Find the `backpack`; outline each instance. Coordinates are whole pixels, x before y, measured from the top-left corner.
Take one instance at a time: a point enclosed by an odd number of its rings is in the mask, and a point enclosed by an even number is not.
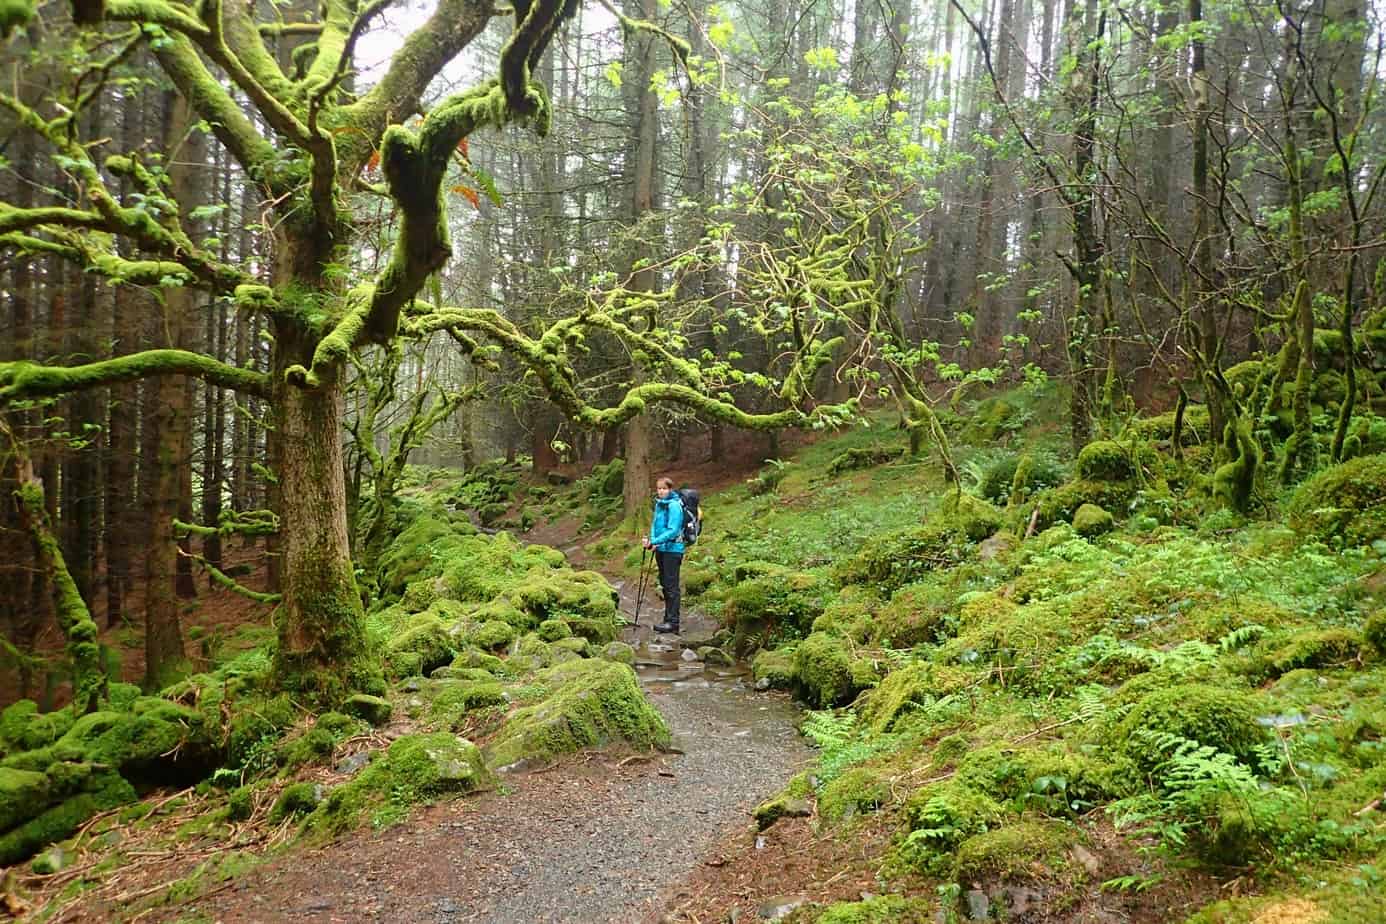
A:
[[[677,491],[680,498],[684,512],[682,527],[682,533],[680,541],[686,546],[696,543],[702,529],[702,515],[699,508],[700,500],[700,493],[694,488],[682,488]]]

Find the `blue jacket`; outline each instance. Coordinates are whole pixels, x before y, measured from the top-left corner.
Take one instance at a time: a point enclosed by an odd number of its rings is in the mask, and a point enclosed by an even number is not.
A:
[[[649,537],[651,544],[657,551],[683,553],[685,548],[681,540],[684,514],[681,498],[676,491],[671,491],[667,498],[655,500],[653,519]]]

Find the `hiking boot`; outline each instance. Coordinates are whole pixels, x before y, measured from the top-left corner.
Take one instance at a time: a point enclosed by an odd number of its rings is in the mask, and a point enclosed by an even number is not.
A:
[[[679,631],[679,626],[677,622],[663,622],[654,626],[655,633],[670,633],[677,634]]]

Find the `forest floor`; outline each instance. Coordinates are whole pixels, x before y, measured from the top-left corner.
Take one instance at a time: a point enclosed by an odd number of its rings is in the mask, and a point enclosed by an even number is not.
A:
[[[682,648],[650,632],[651,619],[642,617],[643,626],[626,630],[625,640],[635,646],[644,687],[674,732],[674,751],[653,756],[594,753],[548,770],[513,776],[496,793],[433,805],[387,831],[360,832],[315,850],[288,852],[207,899],[161,920],[198,919],[229,923],[274,920],[332,922],[364,919],[419,922],[624,922],[663,919],[664,908],[687,903],[698,869],[725,866],[728,845],[748,838],[749,812],[807,764],[810,753],[795,729],[798,711],[783,695],[753,693],[742,670],[719,671],[678,657]],[[762,838],[753,862],[741,867],[747,882],[729,901],[756,902],[773,883],[768,874],[797,858],[796,881],[816,840],[806,827],[781,826]],[[700,614],[686,614],[684,639],[696,639],[714,629]],[[622,608],[633,617],[634,591],[622,585]]]

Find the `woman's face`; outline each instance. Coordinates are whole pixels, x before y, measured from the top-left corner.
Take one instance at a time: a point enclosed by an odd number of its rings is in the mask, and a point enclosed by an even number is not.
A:
[[[657,487],[657,497],[662,500],[668,498],[672,490],[669,486],[662,484]]]

